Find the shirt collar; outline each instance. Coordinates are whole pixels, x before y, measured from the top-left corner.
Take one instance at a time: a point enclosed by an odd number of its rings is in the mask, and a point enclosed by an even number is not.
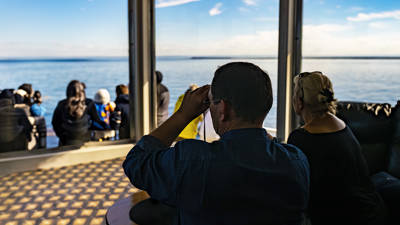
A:
[[[236,138],[240,136],[266,136],[267,132],[264,128],[243,128],[241,129],[236,129],[225,132],[222,136],[221,139],[227,139]]]

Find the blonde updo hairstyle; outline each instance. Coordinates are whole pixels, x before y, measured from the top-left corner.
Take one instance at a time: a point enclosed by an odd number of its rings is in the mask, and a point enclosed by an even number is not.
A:
[[[333,87],[331,82],[327,76],[318,71],[308,72],[301,73],[294,78],[294,85],[295,83],[294,93],[295,97],[299,98],[302,100],[304,107],[308,108],[314,116],[321,116],[328,112],[335,114],[336,112],[336,103],[337,101],[334,97]]]

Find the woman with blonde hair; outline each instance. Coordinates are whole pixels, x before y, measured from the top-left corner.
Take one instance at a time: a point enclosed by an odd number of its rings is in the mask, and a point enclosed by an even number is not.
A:
[[[304,125],[292,132],[289,137],[288,143],[298,146],[308,158],[310,164],[311,174],[310,199],[308,210],[308,215],[313,225],[348,224],[359,225],[385,224],[386,211],[383,201],[375,189],[370,179],[367,164],[362,154],[360,145],[350,129],[342,120],[335,116],[336,106],[332,84],[328,77],[320,72],[304,72],[294,78],[294,88],[293,105],[295,112],[304,120]]]

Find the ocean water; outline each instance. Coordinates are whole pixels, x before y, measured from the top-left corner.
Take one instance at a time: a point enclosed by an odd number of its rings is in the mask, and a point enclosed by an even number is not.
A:
[[[11,88],[16,88],[23,83],[32,83],[34,90],[40,90],[44,98],[43,106],[48,110],[45,116],[48,128],[51,129],[51,118],[58,101],[64,99],[66,87],[70,80],[77,79],[86,83],[88,97],[93,98],[96,91],[101,88],[105,88],[111,93],[111,100],[115,99],[115,85],[128,83],[128,59],[115,59],[109,61],[105,60],[81,61],[77,60],[55,61],[19,61],[15,62],[5,61],[0,61],[0,89]],[[386,102],[394,105],[400,98],[400,60],[382,59],[303,59],[303,71],[320,71],[329,76],[333,83],[336,97],[339,100],[378,102]],[[156,61],[156,68],[164,74],[163,83],[170,89],[170,98],[169,113],[172,113],[177,99],[193,82],[199,86],[210,83],[214,72],[218,67],[229,62],[239,60],[223,59],[206,59],[196,60],[185,58],[163,58]],[[246,59],[242,60],[254,63],[269,73],[272,80],[275,101],[277,95],[277,59]],[[276,101],[273,106],[263,125],[272,128],[276,128]]]

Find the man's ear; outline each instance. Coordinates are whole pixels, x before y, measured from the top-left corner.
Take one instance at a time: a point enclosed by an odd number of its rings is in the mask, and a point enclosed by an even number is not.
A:
[[[224,122],[230,120],[232,116],[232,108],[230,104],[223,100],[222,99],[219,105],[220,109],[220,116],[219,120],[222,122],[223,120]]]

